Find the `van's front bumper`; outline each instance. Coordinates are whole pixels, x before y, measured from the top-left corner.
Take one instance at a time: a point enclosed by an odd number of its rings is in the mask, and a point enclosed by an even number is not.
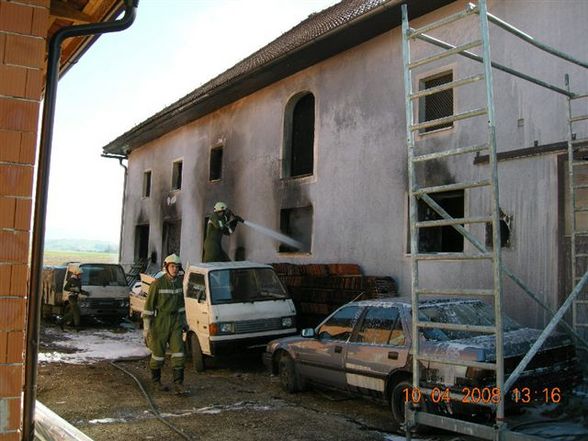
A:
[[[281,333],[273,333],[269,335],[262,335],[246,337],[238,337],[238,335],[230,336],[223,336],[222,339],[215,339],[211,338],[210,345],[211,355],[216,356],[229,355],[236,352],[245,350],[262,349],[266,347],[267,343],[278,338],[293,336],[297,334],[296,329],[288,329]]]
[[[103,317],[124,317],[128,315],[129,307],[129,303],[128,299],[95,298],[88,297],[83,299],[78,299],[78,304],[82,316]]]

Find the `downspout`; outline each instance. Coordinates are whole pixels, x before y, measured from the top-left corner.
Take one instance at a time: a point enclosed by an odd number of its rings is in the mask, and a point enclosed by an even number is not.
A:
[[[122,156],[106,154],[103,153],[101,156],[107,158],[118,159],[120,165],[124,170],[124,178],[122,199],[121,214],[120,232],[119,237],[119,242],[118,263],[121,264],[122,254],[123,227],[124,225],[125,200],[127,183],[128,171],[128,167],[123,164],[123,160],[128,159],[128,156]]]
[[[58,30],[50,40],[49,45],[41,135],[39,149],[39,159],[36,180],[36,191],[32,240],[30,284],[28,295],[27,320],[27,340],[25,360],[25,380],[23,410],[23,441],[34,441],[34,418],[37,383],[37,369],[41,308],[41,283],[47,203],[51,153],[57,86],[59,74],[59,64],[61,52],[61,43],[67,38],[101,34],[121,31],[131,26],[135,18],[139,0],[125,0],[125,12],[122,19],[109,22],[69,26]]]

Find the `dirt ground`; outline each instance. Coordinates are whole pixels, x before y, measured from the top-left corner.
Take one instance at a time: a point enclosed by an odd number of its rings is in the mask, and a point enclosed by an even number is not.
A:
[[[152,398],[159,411],[191,439],[212,441],[251,440],[383,441],[399,441],[404,439],[394,424],[385,405],[362,399],[355,399],[329,391],[315,389],[302,393],[291,395],[282,391],[278,379],[265,371],[258,353],[221,362],[202,373],[196,373],[188,362],[185,383],[192,392],[186,396],[178,396],[170,392],[153,391],[150,386],[147,359],[117,363],[138,378]],[[38,400],[97,441],[152,440],[182,440],[180,436],[155,418],[139,388],[131,378],[104,359],[82,364],[66,364],[62,362],[40,363],[38,381]],[[75,348],[66,349],[59,345],[60,331],[54,326],[46,325],[42,333],[41,352],[47,351],[76,352]],[[456,435],[436,434],[419,437],[428,440],[461,440]],[[168,358],[163,373],[163,382],[171,383],[171,371]],[[92,332],[84,329],[79,334]]]
[[[353,399],[332,392],[314,391],[291,395],[281,391],[278,379],[265,371],[259,354],[252,354],[238,359],[224,360],[221,366],[209,368],[203,373],[196,373],[188,362],[185,383],[191,392],[188,396],[178,396],[170,392],[155,391],[150,387],[147,360],[118,362],[121,366],[137,377],[152,397],[159,411],[192,439],[221,440],[267,440],[286,439],[290,441],[301,440],[394,440],[398,429],[392,424],[386,407],[373,402]],[[38,372],[38,400],[95,440],[157,440],[182,438],[155,418],[149,410],[149,405],[134,381],[107,361],[99,361],[89,364],[41,363]],[[168,358],[163,373],[163,381],[171,384],[171,371]],[[55,349],[54,343],[44,338],[42,350]]]

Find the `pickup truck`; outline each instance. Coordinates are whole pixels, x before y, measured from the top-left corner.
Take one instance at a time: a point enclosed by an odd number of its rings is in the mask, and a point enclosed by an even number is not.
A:
[[[194,368],[198,371],[204,370],[205,359],[232,353],[239,350],[258,348],[264,348],[266,343],[276,338],[295,334],[297,330],[296,325],[296,309],[287,291],[270,265],[244,261],[231,262],[204,263],[188,266],[183,277],[186,317],[189,329],[185,336],[188,350],[193,360]],[[145,305],[148,286],[159,274],[154,277],[142,275],[140,284],[136,284],[130,294],[131,316],[140,315]]]
[[[129,308],[128,286],[123,268],[117,264],[95,263],[70,263],[60,266],[44,267],[42,275],[42,292],[43,314],[45,318],[63,314],[68,303],[69,293],[63,289],[72,272],[73,268],[79,266],[83,272],[81,276],[82,288],[88,294],[80,294],[78,302],[82,317],[111,318],[121,318],[127,315]]]

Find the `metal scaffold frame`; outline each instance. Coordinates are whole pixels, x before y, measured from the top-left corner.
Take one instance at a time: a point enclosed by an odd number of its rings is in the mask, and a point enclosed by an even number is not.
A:
[[[402,42],[407,136],[411,269],[413,386],[426,393],[427,389],[421,386],[419,366],[421,362],[434,362],[444,364],[455,364],[455,360],[425,356],[420,352],[419,331],[424,328],[438,328],[495,334],[495,363],[470,362],[460,363],[465,366],[494,370],[496,374],[496,386],[501,393],[501,398],[497,405],[490,405],[497,415],[494,426],[478,424],[426,412],[413,406],[406,405],[406,439],[410,441],[412,429],[418,425],[436,427],[489,440],[514,440],[527,441],[543,439],[537,437],[508,430],[504,417],[504,397],[555,328],[560,325],[573,336],[578,344],[588,349],[588,342],[578,333],[579,327],[588,327],[588,323],[579,323],[576,311],[579,302],[588,304],[588,300],[576,300],[588,282],[588,271],[577,277],[577,259],[588,256],[576,252],[576,235],[588,235],[588,231],[577,232],[575,214],[582,211],[588,211],[588,207],[576,207],[575,189],[588,189],[588,185],[574,185],[574,171],[579,162],[588,166],[588,161],[574,161],[574,151],[584,140],[575,140],[572,124],[588,119],[588,115],[572,116],[572,99],[588,98],[588,94],[577,94],[570,91],[566,75],[566,89],[548,83],[491,60],[489,22],[543,51],[566,61],[588,69],[588,64],[542,43],[488,12],[486,0],[479,0],[478,6],[470,3],[465,10],[415,29],[409,27],[407,4],[402,5]],[[495,112],[492,73],[494,68],[567,97],[569,113],[568,158],[571,202],[573,283],[578,283],[557,312],[546,306],[531,289],[502,263],[500,248],[500,207],[499,202]],[[502,277],[504,273],[542,308],[553,317],[514,371],[506,379],[504,371],[502,308]],[[420,296],[453,295],[492,298],[494,306],[494,326],[457,325],[423,321],[418,314]],[[493,287],[489,289],[423,289],[419,284],[419,261],[472,261],[481,259],[491,260]],[[489,162],[489,177],[481,180],[433,187],[418,187],[414,165],[427,161],[487,151]],[[426,127],[487,115],[487,144],[455,148],[428,154],[415,154],[415,133]],[[486,107],[467,111],[431,121],[415,122],[414,100],[483,80],[486,88]],[[483,64],[483,73],[424,90],[413,91],[412,69],[458,54]],[[487,189],[490,193],[491,215],[454,219],[429,195],[438,192],[472,188]],[[470,242],[480,254],[452,253],[419,253],[419,229],[450,225]],[[458,46],[453,45],[425,34],[430,31],[474,15],[479,15],[480,39]],[[492,247],[490,251],[462,225],[491,221],[493,229]],[[414,61],[410,58],[410,42],[414,38],[445,49],[440,53]],[[418,222],[418,200],[423,201],[440,216],[443,220]],[[573,326],[562,320],[571,306],[573,310]],[[468,51],[481,46],[481,55]]]

